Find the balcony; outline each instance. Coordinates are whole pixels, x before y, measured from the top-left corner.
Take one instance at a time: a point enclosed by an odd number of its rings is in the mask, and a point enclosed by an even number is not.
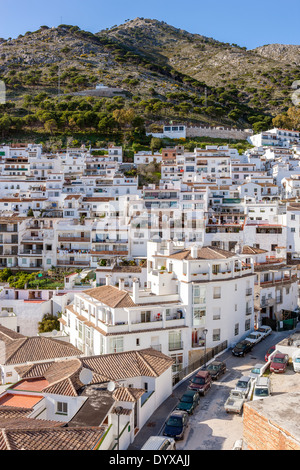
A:
[[[252,294],[252,288],[248,288],[247,290],[246,288],[246,296],[251,296]]]
[[[246,307],[246,311],[245,314],[247,315],[251,315],[252,313],[252,307],[248,307],[247,309]]]
[[[89,243],[90,241],[90,237],[85,237],[67,236],[63,236],[59,235],[58,237],[58,241],[65,242],[78,242]]]
[[[41,249],[38,249],[34,250],[24,250],[20,252],[19,253],[20,256],[24,255],[28,256],[33,255],[33,256],[40,255],[42,256],[43,254],[43,250]]]
[[[88,266],[90,265],[89,261],[85,261],[69,260],[57,260],[57,265],[60,266]]]
[[[178,341],[180,342],[170,343],[168,345],[168,351],[172,351],[181,350],[183,349],[183,343],[182,341]]]

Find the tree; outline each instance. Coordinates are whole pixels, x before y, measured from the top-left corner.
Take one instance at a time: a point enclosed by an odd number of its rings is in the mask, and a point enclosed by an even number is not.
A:
[[[50,332],[54,330],[59,330],[60,328],[60,324],[59,319],[60,315],[58,314],[57,316],[49,313],[44,315],[42,321],[38,323],[38,332],[41,333]]]
[[[45,131],[51,133],[49,134],[53,134],[57,129],[57,124],[55,120],[54,119],[50,119],[44,123],[44,127]]]

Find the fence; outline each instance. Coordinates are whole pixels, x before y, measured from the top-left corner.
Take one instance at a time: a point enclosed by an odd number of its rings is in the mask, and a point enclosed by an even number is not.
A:
[[[186,367],[177,373],[173,375],[173,387],[182,380],[190,374],[204,365],[218,354],[226,349],[227,349],[227,341],[224,341],[217,346],[213,348],[210,349],[207,353],[202,356],[196,361],[190,364]]]

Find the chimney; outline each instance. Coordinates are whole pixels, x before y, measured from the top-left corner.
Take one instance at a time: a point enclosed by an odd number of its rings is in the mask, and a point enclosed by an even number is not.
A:
[[[110,275],[106,275],[106,283],[107,287],[109,285],[111,285],[111,275],[109,274]]]
[[[132,299],[134,303],[138,303],[139,301],[139,280],[136,278],[134,278],[133,281],[133,294]]]
[[[119,290],[124,290],[125,285],[124,280],[124,278],[120,278],[119,281]]]
[[[196,245],[192,245],[191,248],[191,257],[195,259],[198,257],[198,246]]]

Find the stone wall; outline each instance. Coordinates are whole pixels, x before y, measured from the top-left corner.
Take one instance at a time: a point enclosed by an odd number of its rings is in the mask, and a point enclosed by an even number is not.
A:
[[[246,130],[230,128],[220,127],[199,126],[195,127],[186,127],[186,138],[193,137],[207,137],[227,139],[245,140],[254,133],[250,130]]]

